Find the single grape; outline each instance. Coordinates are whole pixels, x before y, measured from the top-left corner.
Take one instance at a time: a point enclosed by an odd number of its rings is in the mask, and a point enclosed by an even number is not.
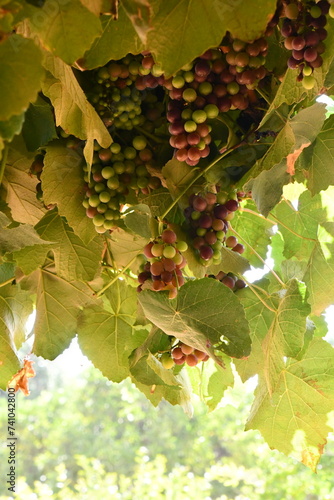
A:
[[[194,348],[188,345],[181,343],[180,345],[181,351],[182,349],[183,354],[188,355],[193,353],[194,352]]]
[[[190,354],[186,356],[185,361],[188,365],[189,366],[196,366],[198,364],[198,360],[194,354]]]
[[[174,360],[179,359],[183,358],[184,354],[180,347],[176,347],[172,350],[171,355]]]
[[[161,235],[161,238],[164,243],[172,244],[176,242],[177,238],[175,232],[169,229],[167,229],[163,231]]]
[[[163,252],[163,256],[169,259],[174,259],[172,258],[176,256],[176,251],[174,247],[170,245],[168,245],[164,247]]]
[[[161,356],[160,361],[164,368],[167,369],[172,369],[175,364],[175,362],[169,353],[163,353]]]
[[[212,258],[214,252],[212,248],[211,247],[207,245],[202,245],[199,250],[200,254],[200,257],[206,261],[207,261]]]

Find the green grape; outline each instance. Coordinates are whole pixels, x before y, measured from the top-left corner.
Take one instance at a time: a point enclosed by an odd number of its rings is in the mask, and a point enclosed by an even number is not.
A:
[[[105,191],[104,191],[99,194],[100,201],[103,203],[108,203],[110,201],[111,197],[109,192]]]
[[[92,195],[89,199],[89,205],[92,207],[96,207],[100,204],[100,200],[98,195],[96,194],[97,195]]]
[[[94,219],[92,219],[95,226],[102,226],[104,222],[105,219],[103,215],[101,214],[97,214],[92,218]]]
[[[184,241],[181,240],[175,243],[177,244],[175,244],[176,248],[181,252],[183,252],[187,251],[188,247],[187,243]]]
[[[203,110],[197,110],[192,113],[192,119],[195,123],[199,124],[204,123],[207,119],[207,115],[205,111]]]
[[[101,174],[104,178],[105,179],[107,180],[115,175],[115,171],[112,166],[107,166],[102,169]]]
[[[171,353],[163,353],[161,356],[160,361],[164,368],[167,369],[172,369],[175,364],[175,363],[173,359],[170,354]]]
[[[147,144],[147,141],[145,137],[143,136],[135,136],[132,142],[133,147],[137,150],[140,151],[146,148]]]
[[[120,183],[117,177],[113,177],[109,179],[108,178],[107,185],[109,189],[117,189],[119,187]]]
[[[174,247],[170,245],[166,245],[163,250],[163,256],[170,259],[174,259],[172,258],[175,257],[176,253],[176,251]],[[152,249],[153,251],[153,246]]]
[[[184,123],[184,128],[186,132],[191,133],[196,131],[197,129],[197,125],[194,120],[189,120]]]
[[[121,145],[117,143],[113,143],[110,147],[110,151],[114,154],[116,154],[120,153],[121,149]]]
[[[164,247],[163,245],[157,243],[152,246],[151,251],[152,255],[154,255],[154,257],[159,257],[163,255]]]

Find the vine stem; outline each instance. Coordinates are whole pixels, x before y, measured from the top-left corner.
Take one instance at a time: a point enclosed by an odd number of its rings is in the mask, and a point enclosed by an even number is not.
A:
[[[210,163],[205,169],[200,171],[198,175],[194,177],[194,179],[188,184],[187,185],[175,199],[169,207],[159,218],[163,220],[172,209],[179,201],[193,184],[212,168],[216,163],[229,154],[234,150],[238,148],[243,142],[238,143],[238,144],[233,146],[225,151],[217,158]]]
[[[247,285],[266,308],[272,312],[276,314],[277,312],[278,311],[274,309],[269,306],[261,297],[255,290],[255,287],[249,282],[244,278],[243,279]],[[257,288],[259,288],[258,286]]]
[[[284,283],[275,272],[256,251],[237,231],[232,228],[231,223],[230,225],[230,230],[250,248],[254,253],[269,270],[276,279],[281,285],[284,288],[286,288],[286,285]]]
[[[4,149],[3,154],[0,165],[0,186],[1,186],[4,173],[7,159],[8,155],[9,147],[7,143],[6,142]]]
[[[15,277],[12,278],[5,281],[0,284],[0,287],[6,286],[8,284],[12,283],[15,279]]]
[[[99,297],[111,286],[116,282],[119,277],[123,275],[125,271],[127,271],[130,267],[135,261],[137,257],[137,254],[136,256],[132,258],[130,262],[118,273],[117,274],[113,279],[98,292],[95,293],[96,296]]]

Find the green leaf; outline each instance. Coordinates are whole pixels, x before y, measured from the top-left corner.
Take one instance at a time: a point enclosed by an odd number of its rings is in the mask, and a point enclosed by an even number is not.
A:
[[[130,375],[129,364],[129,357],[132,351],[141,343],[141,339],[136,336],[136,331],[133,327],[136,320],[137,305],[136,294],[136,290],[122,281],[118,280],[106,291],[106,296],[108,300],[108,310],[98,306],[91,306],[84,309],[80,316],[78,327],[78,339],[80,347],[83,352],[106,377],[115,382],[119,382]]]
[[[224,367],[218,365],[211,359],[194,367],[192,367],[187,371],[194,391],[208,407],[209,411],[213,411],[223,398],[225,390],[229,387],[232,387],[234,382],[234,376],[231,367],[231,359],[223,354],[222,357]]]
[[[55,263],[58,276],[68,281],[89,281],[94,279],[99,271],[103,247],[103,241],[101,237],[97,235],[89,244],[84,245],[80,239],[73,231],[62,217],[59,216],[56,209],[48,212],[40,222],[36,226],[36,230],[40,236],[49,241],[54,241],[53,250],[55,259]]]
[[[263,263],[256,254],[265,259],[267,254],[269,244],[271,240],[273,224],[262,216],[257,213],[256,207],[253,201],[249,200],[242,206],[242,210],[238,210],[232,222],[233,228],[237,233],[241,235],[248,244],[245,245],[245,251],[242,256],[247,259],[252,266],[256,267],[262,267]],[[240,243],[244,243],[242,239]],[[252,212],[248,212],[249,209]]]
[[[88,101],[75,76],[71,68],[59,59],[47,54],[44,59],[44,65],[50,74],[48,74],[42,83],[43,93],[50,98],[54,108],[56,119],[56,125],[61,127],[66,133],[71,134],[82,140],[86,140],[86,144],[84,150],[84,154],[88,165],[92,163],[94,139],[105,149],[111,144],[112,140],[104,124],[94,109]]]
[[[144,291],[139,294],[139,301],[148,319],[166,333],[170,335],[174,335],[184,342],[203,351],[210,353],[208,349],[208,341],[211,345],[221,344],[220,349],[230,356],[241,357],[249,354],[250,347],[249,328],[242,308],[238,300],[231,290],[216,280],[205,278],[200,280],[189,282],[181,287],[176,298],[169,300],[167,292],[158,292]]]
[[[0,121],[8,120],[11,116],[20,114],[28,108],[30,101],[34,101],[41,86],[41,80],[44,71],[41,64],[42,58],[41,52],[32,40],[25,39],[19,35],[14,34],[0,44],[0,65],[1,69],[0,84]]]
[[[160,6],[161,0],[123,0],[121,5],[122,5],[125,11],[138,35],[143,44],[146,44],[147,40],[147,36],[148,32],[152,25],[152,19],[155,13],[154,10],[158,10]]]
[[[27,276],[38,268],[43,266],[48,253],[52,248],[53,245],[49,245],[44,240],[43,245],[39,244],[32,246],[26,246],[21,249],[16,251],[12,253],[12,260],[14,260],[23,273]]]
[[[78,59],[89,49],[93,42],[102,32],[100,21],[96,16],[83,6],[79,0],[72,0],[70,2],[59,0],[46,0],[38,15],[34,16],[30,19],[30,23],[32,31],[39,36],[44,46],[53,54],[59,57],[68,64],[72,64]]]
[[[302,154],[298,162],[298,169],[301,169],[307,179],[307,185],[313,195],[325,189],[330,185],[334,185],[334,174],[333,170],[334,154],[334,140],[333,136],[334,124],[334,115],[331,115],[326,121],[323,128],[317,137],[313,145],[305,150]]]
[[[264,352],[262,348],[263,341],[269,330],[273,320],[275,308],[277,304],[277,299],[270,297],[267,291],[269,282],[266,278],[253,284],[263,289],[262,293],[255,294],[250,287],[245,288],[239,291],[237,295],[244,309],[246,317],[249,323],[250,329],[250,334],[252,345],[251,353],[246,359],[234,360],[235,365],[240,376],[243,382],[255,375],[262,372],[264,364]],[[264,305],[267,304],[273,311]]]
[[[290,203],[283,199],[275,208],[273,212],[273,219],[278,223],[278,228],[284,239],[284,255],[288,260],[294,256],[301,260],[304,259],[308,260],[316,242],[318,233],[318,225],[326,219],[326,213],[322,205],[322,201],[320,195],[312,197],[310,191],[306,191],[300,195],[297,209]]]
[[[235,4],[229,0],[212,2],[209,6],[205,0],[171,0],[167,2],[162,2],[158,11],[152,22],[152,27],[147,36],[148,47],[162,67],[167,76],[174,74],[186,64],[190,62],[211,47],[217,47],[228,29],[234,37],[248,40],[252,40],[261,36],[265,30],[268,19],[274,14],[277,5],[274,0],[255,2],[254,0]]]
[[[147,195],[140,195],[139,200],[150,207],[151,211],[153,217],[160,217],[171,205],[173,201],[169,191],[164,188],[160,188],[152,191]],[[168,213],[168,222],[176,224],[180,224],[184,221],[184,217],[178,205],[175,205]]]
[[[10,228],[2,229],[0,235],[0,254],[3,255],[6,253],[10,253],[19,250],[28,246],[43,245],[47,245],[49,242],[42,239],[31,225],[23,224],[16,227]]]
[[[325,119],[325,106],[321,103],[315,103],[314,105],[302,110],[290,120],[285,125],[267,152],[254,166],[247,175],[245,179],[252,179],[246,183],[245,190],[252,190],[252,195],[260,212],[266,216],[279,201],[283,191],[283,186],[288,183],[290,179],[290,175],[294,175],[295,171],[295,164],[302,151],[310,145],[316,138],[321,129]]]
[[[53,112],[51,106],[45,100],[40,97],[38,97],[36,101],[30,105],[25,115],[25,119],[22,131],[22,134],[28,151],[35,151],[42,146],[44,146],[53,139],[58,138],[55,126]]]
[[[45,210],[42,203],[36,199],[36,186],[39,181],[36,177],[29,175],[29,170],[33,159],[33,155],[24,157],[17,151],[10,147],[2,184],[4,189],[3,198],[10,208],[13,219],[18,222],[34,225],[43,217]]]
[[[77,318],[81,310],[93,302],[92,293],[90,289],[85,285],[81,283],[73,281],[71,283],[43,269],[39,269],[26,280],[25,285],[29,287],[37,296],[36,301],[36,318],[33,331],[34,335],[33,353],[37,356],[41,356],[52,361],[68,347],[77,332]]]
[[[167,186],[172,197],[175,199],[187,188],[189,184],[196,176],[198,172],[198,168],[191,167],[184,162],[181,162],[175,159],[171,159],[163,168],[162,173],[166,181]],[[180,206],[183,208],[187,207],[189,203],[188,202],[189,193],[184,195],[179,201]]]
[[[147,205],[143,204],[139,204],[131,207],[127,212],[124,218],[124,222],[127,228],[134,233],[146,239],[151,239],[151,226],[150,228],[151,213],[150,209]]]
[[[75,151],[67,148],[61,144],[55,142],[47,147],[44,159],[44,165],[43,172],[41,177],[43,190],[43,197],[45,204],[57,204],[59,214],[65,217],[72,228],[82,241],[87,244],[96,236],[96,232],[93,223],[86,215],[86,211],[82,204],[84,198],[85,186],[85,182],[83,178],[83,158]]]
[[[20,291],[19,287],[15,285],[7,285],[0,288],[0,380],[0,389],[5,390],[8,382],[15,373],[21,368],[16,349],[19,348],[25,338],[25,324],[29,316],[32,312],[32,303],[25,292]]]
[[[14,280],[15,276],[15,267],[13,263],[9,263],[5,262],[1,264],[0,265],[0,284],[2,284],[10,280]]]
[[[144,246],[149,242],[149,238],[144,238],[141,236],[132,234],[125,231],[117,227],[112,233],[110,237],[107,241],[107,245],[112,255],[112,258],[115,263],[116,268],[126,267],[131,261],[135,259],[138,254],[142,254]],[[134,265],[133,269],[137,271],[139,265]]]
[[[271,448],[275,448],[284,453],[294,457],[315,471],[318,462],[323,451],[327,435],[333,429],[329,425],[330,416],[334,408],[334,394],[332,381],[334,374],[334,350],[328,343],[320,339],[314,339],[310,344],[303,358],[297,361],[289,360],[284,363],[279,373],[271,397],[263,381],[256,391],[256,396],[246,428],[259,430]]]
[[[14,136],[19,134],[21,131],[23,123],[25,119],[25,114],[23,113],[19,115],[14,115],[10,117],[11,118],[6,121],[0,121],[0,137],[4,140],[8,141],[9,143],[13,138]]]
[[[309,290],[309,298],[308,300],[311,305],[313,314],[320,315],[326,308],[334,303],[334,248],[333,239],[330,235],[329,239],[331,243],[324,241],[317,242],[314,246],[313,250],[307,265],[307,269],[304,278],[303,278]]]
[[[230,272],[236,274],[244,274],[250,267],[248,260],[239,254],[226,247],[222,247],[221,252],[222,256],[222,260],[220,264],[214,265],[210,265],[207,269],[206,273],[211,274],[217,274],[221,271],[228,273]]]
[[[130,20],[125,11],[122,2],[118,10],[118,19],[114,20],[112,16],[102,16],[101,20],[103,31],[101,36],[95,40],[91,47],[86,53],[82,63],[86,69],[93,69],[104,65],[111,60],[118,60],[124,57],[129,53],[136,54],[140,53],[144,48]]]

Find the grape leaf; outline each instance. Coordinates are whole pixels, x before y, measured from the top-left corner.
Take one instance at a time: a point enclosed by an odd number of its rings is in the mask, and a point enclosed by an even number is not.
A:
[[[276,5],[275,0],[256,2],[250,1],[242,2],[242,9],[239,1],[237,5],[233,0],[215,1],[209,5],[205,0],[171,0],[167,2],[163,2],[152,22],[152,27],[147,36],[148,47],[162,67],[167,76],[174,74],[186,64],[190,62],[208,49],[219,45],[227,30],[231,32],[234,37],[243,39],[252,40],[262,35],[266,27],[267,21],[275,13]]]
[[[48,54],[44,58],[44,65],[49,73],[42,83],[43,93],[50,98],[54,108],[56,119],[56,125],[61,126],[66,133],[72,134],[82,140],[86,140],[86,144],[84,150],[84,155],[89,166],[92,163],[94,139],[104,148],[108,148],[112,141],[111,137],[102,121],[92,106],[88,101],[75,76],[71,68],[62,61]]]
[[[175,377],[179,383],[179,390],[172,386],[154,385],[149,386],[141,383],[134,377],[132,377],[132,381],[137,387],[151,402],[155,407],[164,399],[174,406],[179,404],[190,418],[193,416],[193,409],[191,401],[191,388],[187,373],[185,370],[181,370],[181,372]]]
[[[20,361],[17,355],[16,349],[19,348],[25,338],[25,324],[32,311],[32,303],[25,292],[20,291],[18,286],[9,284],[0,288],[0,389],[5,390],[8,382],[11,378],[20,368]]]
[[[97,235],[91,220],[86,215],[86,211],[82,204],[84,197],[85,182],[83,178],[83,158],[75,151],[67,148],[63,145],[53,143],[47,147],[44,159],[44,165],[43,172],[41,177],[43,189],[43,199],[46,204],[57,204],[60,215],[65,216],[69,224],[82,241],[87,244]]]
[[[40,222],[36,226],[36,230],[40,236],[49,241],[54,241],[53,250],[55,258],[55,263],[58,276],[68,281],[89,281],[94,279],[100,269],[100,264],[102,256],[103,244],[102,238],[97,235],[89,244],[84,245],[80,239],[67,224],[65,220],[57,214],[57,210],[53,210],[48,212]]]
[[[334,303],[334,249],[333,238],[330,237],[331,243],[324,242],[320,241],[315,244],[307,265],[306,273],[303,279],[305,282],[309,290],[309,302],[312,308],[312,312],[317,315],[320,315],[326,308]]]
[[[33,330],[34,336],[33,352],[38,356],[41,356],[46,359],[53,360],[67,348],[70,344],[77,332],[77,318],[82,308],[94,302],[91,290],[85,285],[76,281],[69,282],[43,269],[39,269],[32,274],[29,278],[25,278],[24,286],[37,295],[36,302],[36,318]]]
[[[209,411],[213,411],[220,402],[224,395],[226,389],[233,386],[234,378],[231,366],[231,359],[223,354],[222,359],[224,364],[224,368],[215,363],[211,359],[194,367],[192,367],[187,371],[194,391],[208,407]]]
[[[30,22],[32,32],[39,36],[43,45],[53,54],[59,57],[68,64],[72,64],[83,55],[85,51],[89,49],[93,42],[102,32],[101,25],[99,19],[92,13],[78,0],[65,1],[59,0],[47,0],[37,15],[31,17]]]
[[[151,213],[150,209],[147,205],[143,204],[139,204],[131,207],[126,213],[124,218],[124,222],[127,228],[134,233],[146,239],[151,239],[151,226],[150,228]]]
[[[52,249],[53,245],[52,244],[48,245],[44,240],[43,245],[39,244],[32,246],[26,246],[21,249],[16,251],[12,253],[12,260],[14,260],[23,273],[27,276],[38,268],[42,266],[45,262],[48,252]]]
[[[159,217],[169,208],[173,201],[169,191],[163,188],[159,188],[152,191],[147,195],[140,195],[139,200],[150,207],[151,211],[153,217]],[[180,224],[184,221],[184,217],[180,210],[179,206],[175,205],[168,213],[168,222],[176,224]]]
[[[326,121],[323,128],[317,137],[312,146],[304,151],[298,161],[298,168],[301,169],[307,180],[307,185],[313,195],[325,189],[330,185],[334,185],[334,175],[332,166],[334,161],[334,140],[333,136],[334,124],[334,115],[331,115]]]
[[[38,234],[32,226],[26,224],[22,224],[16,227],[3,229],[0,234],[0,255],[4,255],[6,253],[11,253],[29,246],[42,245],[48,245],[49,241],[44,241]]]
[[[36,101],[30,105],[25,115],[25,119],[22,131],[22,134],[28,151],[35,151],[40,147],[45,145],[50,141],[58,137],[56,131],[54,120],[53,112],[50,104],[40,97],[38,97]]]
[[[14,280],[15,276],[15,267],[13,263],[7,262],[3,262],[5,263],[0,264],[0,284],[2,284],[10,280]]]
[[[215,265],[215,264],[210,265],[207,269],[207,273],[212,274],[217,274],[221,271],[227,273],[242,274],[249,270],[250,266],[248,260],[246,259],[238,253],[234,252],[230,249],[226,247],[222,247],[221,252],[222,256],[222,260],[220,264]]]
[[[131,353],[141,342],[140,336],[136,336],[136,331],[133,327],[135,323],[137,310],[136,291],[134,288],[127,286],[125,282],[118,280],[106,291],[106,296],[108,300],[109,304],[108,310],[96,305],[84,308],[80,316],[78,326],[78,339],[80,347],[83,352],[106,377],[115,382],[119,382],[130,375],[129,366],[129,357]]]
[[[264,364],[264,352],[262,348],[262,344],[273,320],[274,312],[277,305],[277,299],[269,296],[267,292],[269,281],[265,278],[260,281],[253,283],[264,290],[256,295],[250,287],[245,288],[239,291],[237,295],[244,309],[246,317],[249,323],[250,329],[250,335],[252,343],[252,349],[250,355],[245,359],[235,359],[234,363],[243,382],[262,371]],[[272,310],[268,309],[265,304],[267,304]]]
[[[163,168],[162,173],[166,181],[167,186],[172,197],[175,199],[186,189],[196,176],[197,172],[197,168],[191,167],[184,162],[181,162],[175,159],[171,159]],[[180,206],[184,208],[188,206],[188,199],[189,194],[183,195],[179,202]]]
[[[14,137],[14,136],[20,133],[25,119],[25,113],[23,113],[19,115],[14,115],[10,117],[7,121],[0,121],[0,137],[4,140],[8,141],[9,143]]]
[[[273,212],[273,219],[277,222],[279,230],[284,238],[284,250],[283,255],[288,259],[294,256],[301,260],[306,259],[307,261],[313,249],[317,239],[318,229],[318,224],[322,222],[326,219],[326,213],[322,205],[322,201],[320,195],[312,197],[310,191],[306,191],[300,195],[298,203],[298,209],[295,209],[294,206],[284,199],[276,206]]]
[[[309,346],[302,359],[296,361],[292,359],[283,363],[281,369],[278,373],[272,396],[271,397],[263,380],[256,391],[256,397],[245,429],[259,429],[271,448],[275,448],[284,453],[293,456],[315,471],[317,465],[326,443],[326,436],[332,429],[329,425],[329,417],[334,408],[334,394],[332,381],[334,374],[334,350],[328,343],[320,339],[315,339],[310,342]]]
[[[40,81],[43,75],[43,68],[41,64],[42,58],[41,52],[32,40],[28,40],[23,38],[19,35],[14,34],[0,44],[0,65],[1,69],[0,84],[0,121],[7,120],[13,115],[19,115],[28,108],[30,102],[35,100],[41,85]]]
[[[242,308],[238,300],[231,290],[221,283],[212,279],[204,278],[202,279],[187,283],[181,287],[176,298],[169,300],[167,292],[160,292],[144,291],[140,293],[139,300],[147,318],[166,333],[170,335],[174,335],[184,342],[203,351],[208,352],[208,342],[212,344],[222,343],[221,350],[232,357],[242,357],[249,354],[250,347],[249,328]]]
[[[24,157],[17,151],[10,147],[6,165],[6,167],[2,184],[5,191],[3,198],[5,202],[9,205],[14,220],[18,222],[34,225],[43,217],[45,210],[42,203],[36,199],[36,186],[39,181],[36,177],[29,175],[29,171],[32,161],[33,155]]]
[[[121,229],[118,228],[112,231],[111,237],[107,239],[107,245],[112,255],[112,257],[116,265],[116,268],[124,267],[128,265],[132,260],[135,261],[136,256],[142,253],[144,247],[148,242],[150,238],[144,238],[141,236],[132,234]],[[137,271],[139,265],[135,265],[130,267]]]
[[[122,5],[127,15],[131,21],[133,26],[137,33],[142,43],[145,45],[147,41],[147,34],[152,25],[152,19],[155,13],[154,11],[154,7],[160,7],[160,0],[154,0],[156,1],[148,0],[123,0]]]
[[[114,20],[112,16],[102,16],[101,20],[103,31],[101,36],[95,40],[91,47],[86,53],[82,62],[83,66],[87,69],[93,69],[104,65],[111,60],[118,60],[125,56],[129,53],[136,54],[140,53],[144,48],[130,20],[125,11],[122,2],[118,10],[118,19]]]
[[[271,241],[273,222],[269,221],[257,213],[256,207],[253,201],[249,200],[242,206],[242,210],[236,211],[235,216],[232,222],[233,229],[243,237],[247,243],[245,246],[245,251],[242,256],[247,259],[252,266],[257,267],[262,267],[263,263],[256,254],[265,259],[270,241]],[[242,239],[240,243],[244,243]],[[252,212],[248,212],[249,209]]]

